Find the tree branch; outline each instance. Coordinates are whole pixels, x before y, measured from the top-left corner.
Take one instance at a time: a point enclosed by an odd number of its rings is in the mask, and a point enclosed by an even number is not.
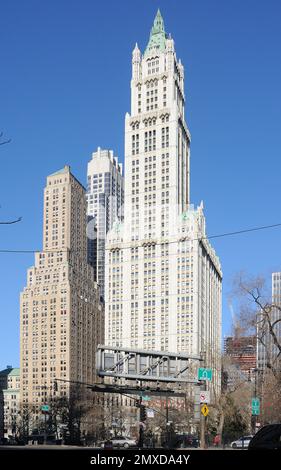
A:
[[[22,219],[22,217],[19,217],[18,219],[10,221],[5,222],[1,222],[0,220],[0,225],[9,225],[17,223],[21,221]]]
[[[281,322],[281,318],[280,318],[276,320],[275,320],[272,325],[272,329],[273,328],[275,327],[277,323]]]
[[[1,140],[2,136],[3,138],[3,132],[0,132],[0,145],[4,145],[11,142],[11,139],[6,140],[2,141]]]

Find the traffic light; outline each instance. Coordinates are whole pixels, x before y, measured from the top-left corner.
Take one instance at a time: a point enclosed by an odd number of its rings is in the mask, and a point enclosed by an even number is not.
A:
[[[145,422],[147,418],[146,407],[143,405],[141,405],[140,408],[140,420],[141,422]]]
[[[58,384],[56,380],[54,382],[54,392],[57,392],[58,390]]]

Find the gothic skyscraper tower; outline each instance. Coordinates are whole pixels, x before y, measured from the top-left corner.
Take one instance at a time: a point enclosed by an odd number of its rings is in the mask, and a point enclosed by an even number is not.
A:
[[[196,210],[190,204],[190,134],[185,121],[184,67],[176,55],[174,41],[165,31],[163,17],[158,9],[150,34],[149,41],[142,55],[137,44],[132,53],[131,112],[125,117],[125,195],[124,224],[113,230],[108,239],[106,253],[106,315],[105,326],[106,344],[127,347],[196,354],[211,348],[215,357],[220,348],[221,310],[221,273],[219,261],[206,237],[203,204]]]
[[[185,102],[184,89],[184,68],[180,60],[177,60],[173,39],[165,33],[163,17],[158,9],[144,54],[142,55],[137,45],[133,51],[132,64],[131,97],[131,115],[126,115],[125,158],[126,171],[129,179],[137,165],[139,172],[145,173],[146,160],[145,158],[139,159],[139,163],[135,163],[136,155],[154,155],[156,163],[157,183],[152,180],[152,182],[148,171],[148,177],[140,181],[139,192],[146,189],[147,197],[150,193],[152,198],[165,204],[177,205],[179,213],[186,210],[189,203],[189,160],[190,134],[185,122],[184,109]],[[169,167],[165,173],[165,179],[159,177],[164,167],[166,167],[165,160],[169,161]],[[126,203],[133,204],[132,198],[128,189]],[[161,194],[168,188],[170,194]],[[139,197],[139,201],[145,202],[145,197]],[[131,178],[133,192],[134,178]],[[138,186],[134,186],[136,191]]]

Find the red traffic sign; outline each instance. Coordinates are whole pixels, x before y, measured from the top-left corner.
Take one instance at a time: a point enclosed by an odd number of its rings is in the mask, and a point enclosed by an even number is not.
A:
[[[208,391],[201,391],[200,394],[200,403],[205,404],[209,404],[210,402],[210,392]]]

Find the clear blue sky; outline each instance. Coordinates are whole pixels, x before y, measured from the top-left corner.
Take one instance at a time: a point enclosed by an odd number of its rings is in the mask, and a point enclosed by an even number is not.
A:
[[[160,6],[167,30],[175,38],[177,54],[185,64],[186,116],[192,136],[191,161],[191,197],[194,204],[204,200],[208,235],[254,226],[281,222],[280,202],[281,60],[281,30],[280,26],[281,4],[280,0],[141,0],[106,0],[102,2],[91,0],[11,0],[1,3],[0,32],[0,129],[13,141],[0,149],[0,219],[23,216],[22,224],[0,227],[0,248],[38,249],[42,247],[42,198],[46,176],[69,163],[74,174],[85,184],[86,166],[92,152],[99,146],[114,149],[123,160],[125,112],[129,111],[130,93],[131,53],[136,41],[144,50],[156,10]],[[221,260],[224,273],[223,333],[229,332],[231,318],[227,300],[234,275],[241,270],[270,276],[271,271],[281,269],[280,228],[251,234],[214,240],[213,244]],[[26,269],[33,264],[33,255],[16,255],[0,254],[0,368],[19,364],[19,293],[26,281]]]

